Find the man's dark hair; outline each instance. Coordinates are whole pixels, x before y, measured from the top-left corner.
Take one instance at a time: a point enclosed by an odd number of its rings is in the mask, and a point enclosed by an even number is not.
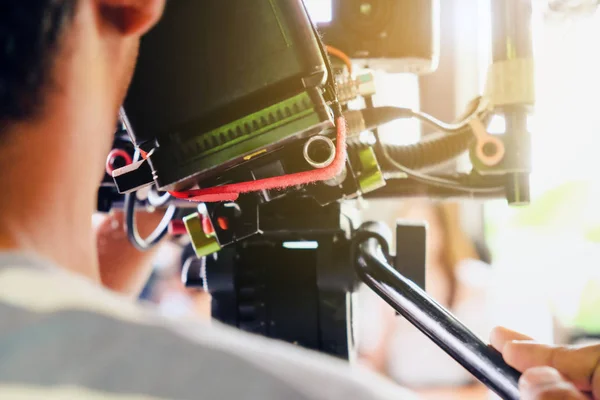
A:
[[[59,47],[60,38],[65,26],[69,24],[73,17],[78,0],[0,0],[0,122],[18,121],[35,116],[39,109],[43,99],[43,91],[48,84],[51,68]]]

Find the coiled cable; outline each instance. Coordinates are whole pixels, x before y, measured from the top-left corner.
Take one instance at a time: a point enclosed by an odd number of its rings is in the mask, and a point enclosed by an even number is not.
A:
[[[439,165],[455,158],[464,153],[475,140],[474,136],[469,129],[465,129],[456,133],[439,137],[427,139],[418,143],[407,145],[396,145],[384,143],[381,144],[392,159],[406,167],[415,170],[419,170]],[[397,168],[384,157],[376,152],[380,160],[384,171],[397,171]],[[355,141],[348,144],[349,151],[356,152],[363,150],[371,145]]]
[[[424,113],[404,108],[392,107],[369,107],[360,111],[364,120],[366,127],[375,131],[376,135],[375,152],[386,170],[402,173],[412,180],[433,186],[468,192],[481,193],[495,192],[502,188],[495,186],[470,186],[456,180],[431,175],[418,171],[426,167],[433,166],[452,159],[468,150],[470,143],[475,139],[470,127],[470,122],[477,118],[486,118],[486,105],[482,98],[477,98],[469,104],[469,112],[458,123],[450,124],[438,120]],[[401,118],[417,118],[447,134],[435,139],[429,139],[413,145],[403,146],[394,146],[382,143],[377,132],[377,127]],[[351,141],[350,147],[362,146]]]

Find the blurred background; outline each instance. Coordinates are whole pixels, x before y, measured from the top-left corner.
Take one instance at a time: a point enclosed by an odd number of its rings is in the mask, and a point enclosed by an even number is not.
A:
[[[432,297],[447,307],[486,341],[492,326],[501,325],[521,331],[545,342],[578,343],[600,339],[600,130],[600,13],[596,12],[597,1],[559,1],[537,0],[534,25],[536,62],[537,109],[530,121],[534,144],[532,186],[533,204],[522,208],[509,208],[505,201],[440,203],[423,200],[358,202],[363,218],[386,221],[393,228],[397,219],[427,221],[429,228],[427,285]],[[377,74],[378,90],[376,103],[421,109],[448,122],[463,112],[469,101],[483,91],[491,53],[490,0],[443,0],[441,57],[438,72],[427,76]],[[492,396],[473,382],[467,373],[423,338],[365,288],[359,294],[361,301],[359,312],[359,353],[363,364],[378,371],[399,383],[420,391],[426,399],[483,399]],[[207,295],[185,289],[180,282],[181,254],[167,245],[155,261],[156,271],[144,295],[145,299],[158,303],[166,315],[210,315],[210,301]],[[415,121],[401,121],[382,128],[382,138],[398,143],[412,143],[428,133]],[[331,11],[327,0],[305,0],[317,20],[331,18]],[[503,134],[504,120],[496,117],[489,126],[490,133]],[[457,163],[466,167],[469,160],[460,158]]]

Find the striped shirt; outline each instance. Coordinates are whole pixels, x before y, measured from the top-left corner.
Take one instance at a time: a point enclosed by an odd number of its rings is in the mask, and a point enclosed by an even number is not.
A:
[[[94,283],[29,256],[13,253],[0,253],[0,399],[83,399],[136,400],[249,399],[264,400],[337,399],[344,400],[413,399],[412,395],[384,379],[362,369],[314,352],[306,351],[291,345],[240,332],[214,322],[210,323],[191,320],[166,320],[149,307],[137,304],[99,287]]]

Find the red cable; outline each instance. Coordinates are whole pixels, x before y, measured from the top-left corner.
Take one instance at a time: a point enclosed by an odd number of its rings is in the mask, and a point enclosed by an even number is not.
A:
[[[169,235],[174,236],[182,236],[187,234],[187,229],[184,222],[180,220],[173,220],[169,225]]]
[[[346,159],[346,123],[343,117],[336,119],[337,132],[336,155],[332,164],[325,168],[275,177],[246,182],[230,184],[226,185],[203,189],[180,192],[170,192],[173,197],[185,200],[199,202],[212,202],[233,201],[237,199],[241,193],[255,192],[264,190],[279,189],[321,181],[332,179],[342,171],[345,165]]]
[[[124,159],[126,165],[132,164],[133,160],[129,153],[122,149],[112,149],[110,153],[108,154],[105,166],[105,169],[108,175],[112,177],[112,173],[115,169],[113,164],[116,159],[120,157]]]

